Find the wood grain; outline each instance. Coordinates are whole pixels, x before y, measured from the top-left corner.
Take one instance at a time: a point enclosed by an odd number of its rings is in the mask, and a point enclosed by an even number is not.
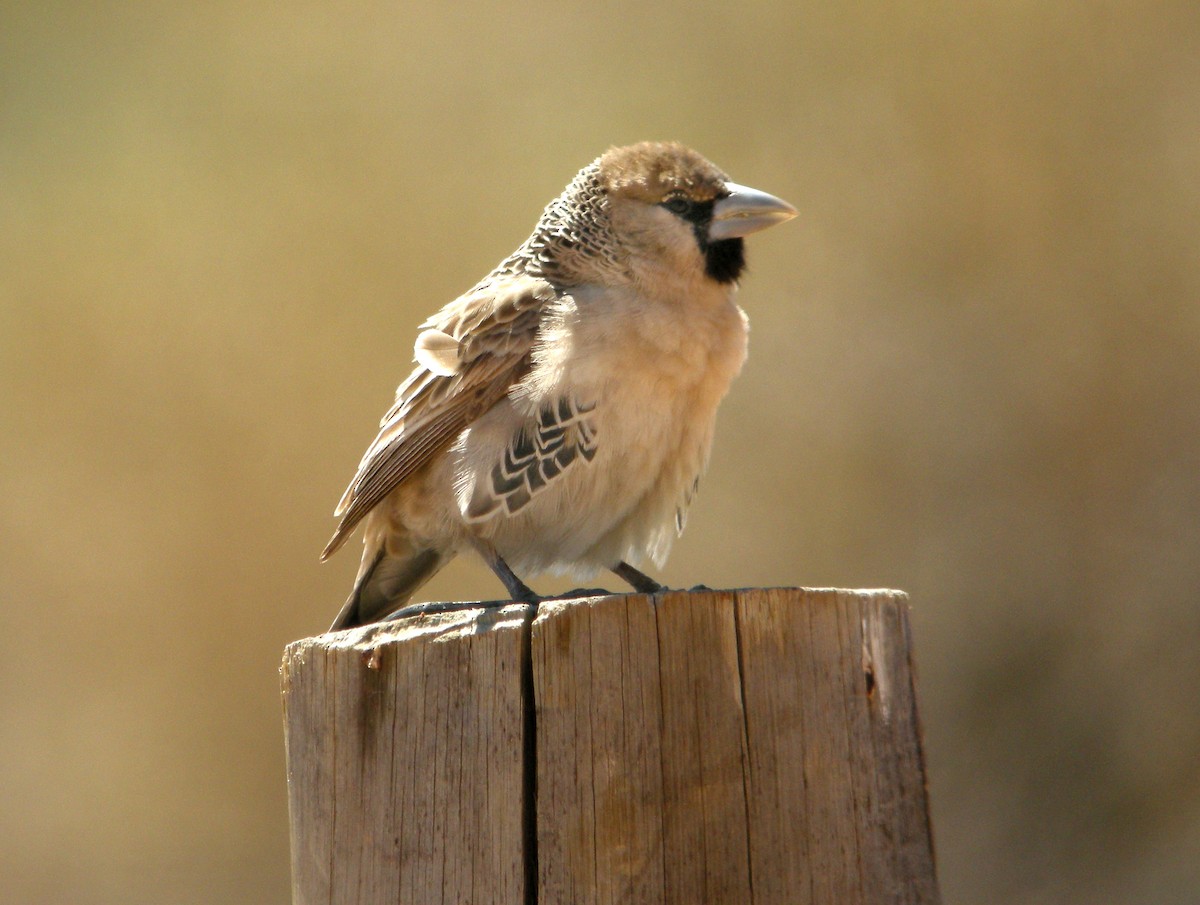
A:
[[[466,903],[523,902],[525,895],[523,808],[524,729],[521,672],[527,646],[531,608],[525,605],[423,617],[295,642],[285,652],[282,675],[291,817],[294,903]]]
[[[522,607],[469,611],[310,639],[287,648],[284,678],[295,903],[493,902],[588,903],[813,903],[939,903],[919,730],[906,597],[894,591],[755,589],[610,596]]]

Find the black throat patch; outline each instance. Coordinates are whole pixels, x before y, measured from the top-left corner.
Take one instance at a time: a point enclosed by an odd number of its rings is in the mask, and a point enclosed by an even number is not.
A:
[[[745,268],[744,240],[740,237],[710,242],[708,235],[712,223],[715,200],[701,201],[686,201],[686,209],[683,205],[685,199],[674,199],[673,202],[664,202],[662,206],[691,225],[700,251],[704,255],[706,275],[720,284],[731,284],[738,280]]]
[[[745,267],[745,257],[744,240],[740,237],[711,242],[702,239],[700,247],[705,256],[706,274],[719,283],[726,284],[735,283],[740,277]]]

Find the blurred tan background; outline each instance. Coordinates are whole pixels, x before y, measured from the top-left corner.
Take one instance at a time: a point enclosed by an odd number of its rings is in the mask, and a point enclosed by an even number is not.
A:
[[[664,578],[669,584],[895,586],[912,593],[940,874],[947,903],[1196,903],[1200,890],[1200,8],[1198,3],[639,3],[275,4],[241,0],[203,4],[8,2],[0,16],[0,406],[0,901],[16,903],[286,903],[288,842],[277,668],[284,643],[324,629],[350,587],[357,550],[318,566],[333,507],[408,365],[416,324],[511,252],[573,174],[611,144],[675,137],[699,149],[740,181],[789,198],[803,216],[750,241],[751,269],[740,298],[752,319],[751,360],[723,409],[711,470]],[[500,587],[480,564],[458,561],[428,588],[429,599],[494,597]]]

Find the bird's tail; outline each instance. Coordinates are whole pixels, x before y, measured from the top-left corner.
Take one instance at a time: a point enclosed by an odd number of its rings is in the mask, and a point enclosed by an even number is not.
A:
[[[372,560],[365,558],[353,590],[329,630],[336,631],[376,622],[398,609],[451,558],[431,549],[415,549],[409,544],[396,544],[394,535],[391,542],[380,545]]]

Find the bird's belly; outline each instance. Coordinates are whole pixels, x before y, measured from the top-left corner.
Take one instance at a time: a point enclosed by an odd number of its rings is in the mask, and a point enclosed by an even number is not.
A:
[[[640,561],[648,558],[661,565],[677,533],[677,514],[686,504],[708,457],[717,407],[737,370],[733,368],[681,372],[677,362],[664,362],[661,368],[643,361],[636,367],[603,367],[594,375],[577,372],[564,381],[559,393],[571,392],[583,405],[595,405],[589,417],[595,436],[595,453],[590,460],[581,457],[537,493],[517,514],[499,516],[491,528],[493,544],[519,572],[553,571],[574,573],[583,577],[624,560]]]

